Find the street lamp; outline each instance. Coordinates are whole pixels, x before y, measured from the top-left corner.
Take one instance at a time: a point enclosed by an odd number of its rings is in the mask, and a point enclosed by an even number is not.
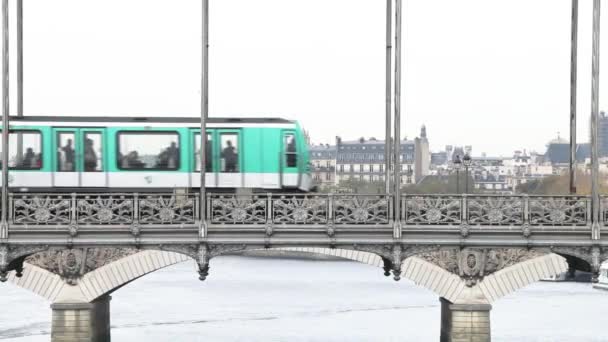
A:
[[[453,165],[457,175],[456,180],[457,180],[456,185],[456,193],[458,194],[460,193],[459,188],[459,171],[462,166],[462,160],[461,160],[459,155],[457,153],[453,159]]]
[[[465,193],[468,193],[468,170],[471,165],[472,161],[472,160],[469,154],[468,153],[464,155],[463,159],[463,163],[465,167]]]

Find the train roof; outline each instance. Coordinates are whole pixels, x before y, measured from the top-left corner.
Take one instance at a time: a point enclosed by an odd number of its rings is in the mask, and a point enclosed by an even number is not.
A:
[[[16,116],[11,116],[9,121],[32,122],[46,122],[50,121],[57,122],[96,122],[119,123],[200,123],[200,117],[135,117],[99,116],[24,116],[20,117]],[[240,123],[247,124],[261,124],[270,123],[295,124],[297,121],[280,118],[265,118],[261,117],[249,118],[227,117],[211,117],[206,121],[211,124],[218,124],[229,123],[236,124]]]

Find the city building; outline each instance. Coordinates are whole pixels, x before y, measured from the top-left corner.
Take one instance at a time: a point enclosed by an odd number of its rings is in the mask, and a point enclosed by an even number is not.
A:
[[[336,137],[336,145],[313,145],[309,147],[310,151],[311,170],[313,179],[318,186],[325,187],[331,185],[336,185],[340,182],[352,180],[371,182],[384,182],[385,176],[385,141],[374,138],[345,141],[340,137]],[[420,137],[410,140],[401,140],[401,149],[400,166],[403,184],[413,184],[430,173],[431,155],[425,126],[422,126]]]
[[[337,150],[336,173],[338,182],[343,181],[353,180],[373,182],[379,182],[384,181],[385,173],[385,142],[374,138],[366,139],[362,138],[352,141],[344,141],[338,136],[336,140]],[[415,143],[411,140],[403,140],[401,143],[401,171],[403,175],[402,184],[409,184],[414,183],[414,177]]]
[[[417,182],[425,176],[430,174],[431,155],[429,148],[429,144],[426,133],[426,127],[423,125],[421,129],[420,136],[414,139],[415,162],[414,165],[414,178]]]
[[[352,141],[344,141],[338,136],[336,140],[337,151],[336,172],[336,182],[351,180],[367,181],[372,182],[383,182],[385,175],[385,141],[374,138],[367,139],[363,138]],[[402,140],[400,144],[400,158],[401,184],[412,184],[417,182],[430,173],[430,161],[431,155],[426,131],[426,127],[423,126],[419,137],[413,140]]]
[[[309,146],[311,169],[312,178],[316,185],[322,188],[336,184],[336,146],[327,144],[323,144],[319,145],[315,145]]]

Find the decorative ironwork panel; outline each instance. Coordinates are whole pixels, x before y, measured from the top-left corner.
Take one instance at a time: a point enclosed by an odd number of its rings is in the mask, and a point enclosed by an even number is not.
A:
[[[13,197],[13,224],[53,225],[62,224],[69,224],[71,221],[71,200],[70,196],[38,194],[29,194],[27,195],[17,195]]]
[[[523,224],[524,218],[524,202],[522,197],[514,196],[476,196],[466,198],[467,203],[468,221],[469,224],[487,225],[519,225]]]
[[[390,220],[390,197],[385,195],[334,195],[333,200],[334,222],[337,224],[388,224]]]
[[[194,196],[185,194],[184,195],[174,194],[169,195],[159,194],[153,195],[140,195],[139,202],[139,223],[144,224],[195,224],[195,200]]]
[[[548,196],[544,197],[529,197],[529,220],[531,225],[586,225],[588,222],[588,208],[589,202],[586,197],[568,196]]]
[[[436,225],[443,225],[460,224],[462,220],[461,215],[462,201],[462,197],[448,195],[442,196],[420,195],[422,196],[405,196],[405,219],[407,224]]]
[[[115,224],[129,224],[133,222],[134,206],[133,198],[122,195],[87,195],[77,199],[77,220],[78,224],[100,224],[104,225]]]
[[[253,195],[249,196],[237,195],[212,195],[210,201],[211,223],[238,224],[262,224],[266,222],[267,204],[266,196],[259,196]]]
[[[307,195],[281,195],[280,197],[272,199],[273,219],[273,223],[286,224],[323,224],[328,222],[328,197],[316,195],[311,196]]]

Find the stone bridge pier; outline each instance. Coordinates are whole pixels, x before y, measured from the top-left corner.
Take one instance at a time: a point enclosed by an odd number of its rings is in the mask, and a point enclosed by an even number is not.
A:
[[[503,247],[485,248],[477,247],[403,246],[399,244],[353,245],[336,248],[304,247],[287,247],[274,249],[305,253],[329,255],[373,265],[383,269],[386,276],[392,275],[395,280],[406,278],[438,295],[441,307],[440,342],[474,342],[491,341],[491,314],[492,303],[500,298],[541,279],[567,272],[568,266],[566,260],[549,249],[536,249]],[[52,303],[52,342],[87,342],[110,341],[110,293],[149,273],[192,258],[198,263],[200,279],[204,280],[209,271],[209,260],[222,254],[260,248],[260,246],[191,244],[181,246],[158,246],[154,249],[116,248],[104,247],[61,249],[47,249],[24,257],[23,267],[13,268],[20,271],[20,277],[16,271],[9,273],[8,280],[43,297]],[[563,250],[559,254],[573,251]]]
[[[110,318],[110,295],[105,295],[89,303],[51,303],[52,315],[51,341],[56,342],[88,341],[97,342],[111,341]]]

